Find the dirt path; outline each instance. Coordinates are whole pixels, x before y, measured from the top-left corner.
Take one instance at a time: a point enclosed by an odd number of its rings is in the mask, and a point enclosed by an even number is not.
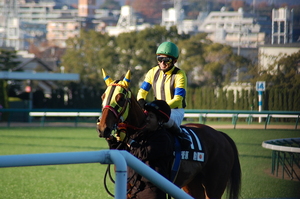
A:
[[[44,125],[46,127],[74,127],[76,126],[75,122],[45,122]],[[41,123],[37,122],[27,123],[29,122],[10,122],[9,127],[38,127],[42,126]],[[265,125],[263,124],[237,124],[235,129],[265,129]],[[210,126],[216,129],[234,129],[234,125],[230,124],[207,124]],[[295,125],[267,125],[267,129],[295,129]],[[90,123],[78,122],[76,127],[96,127],[96,123]],[[0,127],[8,127],[8,124],[9,123],[4,122],[0,122]],[[297,130],[299,130],[300,132],[300,127],[298,125]]]

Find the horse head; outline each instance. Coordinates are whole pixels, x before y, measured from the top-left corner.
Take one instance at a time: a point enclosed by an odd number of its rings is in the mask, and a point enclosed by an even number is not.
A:
[[[113,136],[113,132],[117,131],[121,123],[126,128],[139,128],[144,121],[145,115],[142,109],[139,105],[136,99],[133,95],[129,88],[130,82],[130,78],[131,74],[129,70],[127,72],[125,76],[122,80],[112,80],[108,74],[102,69],[103,78],[107,86],[107,88],[102,96],[102,114],[97,123],[97,127],[99,135],[99,137],[103,137],[107,139],[111,138]]]

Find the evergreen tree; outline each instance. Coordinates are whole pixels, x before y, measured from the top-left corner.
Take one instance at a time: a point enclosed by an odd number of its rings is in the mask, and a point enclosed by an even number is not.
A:
[[[274,100],[274,106],[273,104],[272,110],[280,110],[278,109],[280,106],[279,99],[280,97],[279,96],[280,94],[278,89],[276,87],[274,90],[274,97],[273,102]]]
[[[288,89],[288,97],[287,106],[288,106],[287,110],[289,111],[293,111],[293,100],[295,96],[295,94],[294,89],[290,89],[289,91]]]
[[[249,95],[249,108],[250,110],[254,110],[255,106],[255,102],[254,97],[255,97],[254,92],[253,90],[250,90]]]
[[[238,91],[236,91],[236,96],[235,94],[236,101],[235,105],[234,110],[241,110],[241,104],[240,100],[241,102],[240,97],[240,92]]]
[[[293,103],[294,107],[292,111],[300,111],[300,93],[299,89],[295,88],[294,91]]]
[[[228,93],[228,98],[227,102],[228,100],[227,105],[228,103],[227,108],[229,110],[234,110],[235,105],[234,100],[235,102],[234,98],[234,94],[233,90],[230,90],[226,93]]]
[[[274,95],[275,91],[274,89],[271,89],[267,91],[268,95],[267,101],[268,105],[268,109],[266,110],[273,110],[275,106],[274,103],[275,93]]]
[[[17,58],[17,52],[13,50],[9,50],[1,49],[0,47],[0,71],[18,71],[17,67],[20,63],[19,61],[15,61]],[[0,104],[2,107],[3,108],[9,108],[8,90],[9,90],[7,82],[8,81],[4,79],[0,79]],[[3,115],[2,113],[2,120],[7,120],[8,118],[8,113],[4,113]]]
[[[195,109],[197,103],[195,97],[194,92],[193,94],[193,89],[188,89],[186,94],[187,98],[186,100],[187,102],[187,107],[185,108],[190,109]],[[199,97],[197,98],[201,100],[201,98]]]
[[[288,111],[288,103],[287,105],[288,101],[288,94],[287,89],[284,89],[283,92],[283,105],[282,110],[284,111]]]

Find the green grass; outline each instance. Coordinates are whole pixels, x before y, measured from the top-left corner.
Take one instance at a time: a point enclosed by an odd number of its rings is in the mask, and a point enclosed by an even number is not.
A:
[[[263,148],[261,145],[263,141],[274,139],[284,138],[299,137],[300,132],[295,130],[258,130],[244,129],[240,130],[236,129],[237,130],[224,130],[227,134],[231,136],[235,141],[239,151],[242,170],[242,197],[245,198],[299,198],[300,194],[300,182],[279,179],[269,175],[270,173],[265,171],[271,168],[271,150]]]
[[[0,174],[1,178],[0,185],[0,198],[7,199],[18,199],[22,198],[39,199],[63,198],[68,199],[74,198],[105,199],[112,198],[106,192],[103,185],[103,181],[106,165],[96,164],[76,164],[72,165],[40,166],[30,167],[0,168]],[[242,198],[299,198],[300,194],[300,182],[279,179],[272,176],[265,171],[271,168],[271,151],[262,147],[261,143],[266,140],[284,138],[299,137],[299,130],[263,130],[227,129],[223,131],[231,136],[236,143],[239,151],[242,170]],[[107,144],[105,140],[98,138],[95,128],[85,128],[41,127],[30,128],[0,128],[0,155],[19,154],[45,153],[60,152],[85,151],[90,151],[107,149]],[[109,187],[113,192],[114,185],[110,184]]]

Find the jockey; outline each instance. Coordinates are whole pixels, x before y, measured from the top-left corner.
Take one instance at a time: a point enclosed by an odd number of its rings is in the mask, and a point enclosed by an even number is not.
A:
[[[179,52],[178,48],[174,43],[170,42],[163,42],[158,48],[156,52],[158,65],[149,70],[146,75],[144,81],[141,86],[139,90],[137,95],[137,99],[142,107],[144,106],[146,98],[150,89],[153,88],[155,99],[161,100],[165,100],[171,108],[171,114],[169,122],[165,124],[166,128],[172,133],[176,135],[180,138],[181,142],[184,146],[190,146],[190,140],[188,136],[179,128],[183,119],[184,115],[184,109],[186,106],[186,101],[185,101],[187,85],[187,78],[185,72],[177,67],[175,65],[179,56]]]
[[[173,145],[173,139],[171,135],[164,127],[164,125],[169,119],[171,111],[169,105],[165,101],[161,100],[156,100],[152,102],[145,104],[145,111],[147,115],[145,128],[140,132],[137,133],[127,144],[129,148],[130,153],[142,161],[147,165],[166,178],[170,180],[170,171],[172,166],[173,158],[173,153],[174,149]],[[149,198],[162,199],[166,199],[166,193],[161,190],[154,185],[147,179],[140,175],[130,168],[128,170],[128,178],[130,179],[129,183],[131,184],[132,190],[129,198],[140,199]]]

